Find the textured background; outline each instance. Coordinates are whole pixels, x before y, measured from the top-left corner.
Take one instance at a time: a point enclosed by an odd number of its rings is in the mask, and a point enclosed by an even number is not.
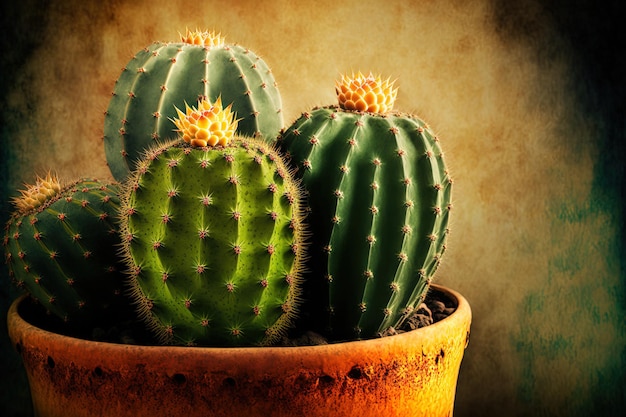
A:
[[[215,29],[261,55],[273,70],[283,96],[284,112],[288,124],[311,106],[334,103],[334,81],[342,71],[373,71],[399,80],[398,110],[413,112],[429,122],[440,135],[455,181],[452,235],[437,281],[460,291],[469,299],[474,315],[471,341],[461,368],[455,416],[618,416],[626,406],[626,283],[624,279],[624,171],[626,46],[618,35],[625,15],[619,1],[561,0],[356,1],[352,0],[191,2],[161,1],[20,0],[1,6],[0,89],[1,222],[6,221],[15,189],[51,168],[67,179],[88,175],[110,180],[101,142],[103,117],[116,77],[134,53],[155,40],[175,40],[185,28]],[[29,399],[22,368],[6,337],[5,312],[15,294],[5,279],[0,280],[0,415],[29,415]]]

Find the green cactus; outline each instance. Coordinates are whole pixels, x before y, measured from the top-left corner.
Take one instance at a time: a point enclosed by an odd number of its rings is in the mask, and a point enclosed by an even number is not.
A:
[[[389,328],[399,326],[410,311],[422,302],[445,248],[450,204],[451,182],[437,137],[423,121],[412,115],[390,112],[396,92],[388,81],[382,83],[378,77],[359,75],[353,79],[345,78],[336,86],[341,105],[317,108],[303,114],[279,137],[279,144],[295,166],[305,188],[308,192],[309,206],[308,223],[314,234],[311,238],[308,283],[325,276],[328,283],[329,305],[331,313],[330,324],[333,339],[369,338],[380,334]]]
[[[6,224],[4,237],[5,257],[11,279],[21,288],[25,289],[50,312],[66,321],[78,324],[110,322],[131,311],[128,301],[123,294],[125,277],[121,272],[123,264],[117,255],[120,243],[118,230],[115,222],[119,202],[117,186],[90,179],[82,179],[62,187],[57,178],[49,174],[44,178],[38,178],[36,184],[22,191],[22,196],[14,200],[16,210]]]
[[[193,105],[203,98],[213,101],[220,96],[225,104],[233,103],[233,108],[241,119],[238,128],[239,134],[245,136],[262,136],[272,142],[284,125],[281,107],[281,98],[273,76],[267,64],[253,52],[241,46],[226,44],[221,36],[212,32],[188,32],[179,43],[156,42],[136,54],[123,70],[117,82],[105,116],[104,129],[104,144],[106,157],[110,170],[117,181],[123,181],[136,166],[144,151],[157,142],[164,143],[176,137],[169,119],[176,117],[173,106],[181,106],[187,103]]]
[[[302,211],[299,204],[300,190],[280,156],[270,144],[258,138],[231,137],[233,132],[227,134],[213,147],[203,140],[188,137],[188,131],[205,130],[195,136],[206,138],[213,122],[222,125],[222,111],[204,102],[195,109],[187,109],[187,117],[180,111],[181,120],[176,121],[184,139],[149,150],[127,183],[122,200],[122,239],[140,313],[162,342],[186,345],[269,345],[285,332],[296,313],[303,245]]]

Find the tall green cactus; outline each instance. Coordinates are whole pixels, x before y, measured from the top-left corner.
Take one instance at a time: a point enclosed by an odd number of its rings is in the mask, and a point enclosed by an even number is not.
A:
[[[187,345],[262,345],[271,343],[284,333],[296,313],[303,246],[303,227],[301,223],[300,190],[281,158],[271,145],[258,138],[233,137],[234,128],[220,129],[233,120],[229,108],[222,110],[219,102],[213,105],[203,101],[196,110],[188,107],[186,114],[180,111],[176,123],[184,139],[149,150],[127,183],[122,200],[122,233],[127,261],[141,313],[163,342]]]
[[[22,191],[22,196],[14,200],[16,209],[6,225],[4,238],[5,256],[12,280],[20,287],[25,289],[49,311],[65,321],[76,323],[103,323],[123,316],[123,312],[130,312],[130,305],[124,295],[124,276],[121,272],[123,265],[117,256],[120,242],[115,221],[119,202],[117,186],[90,179],[84,179],[62,186],[56,178],[50,174],[44,178],[38,178],[35,184]]]
[[[351,78],[345,77],[336,86],[341,105],[317,108],[303,114],[279,138],[279,144],[291,159],[308,193],[310,210],[308,222],[313,233],[310,249],[310,283],[324,276],[328,282],[332,334],[336,339],[369,338],[400,324],[409,312],[423,300],[445,249],[450,202],[451,182],[437,137],[422,120],[414,116],[390,111],[396,92],[389,81],[359,74]]]
[[[212,32],[188,32],[179,43],[156,42],[136,54],[123,70],[117,82],[105,116],[104,131],[104,143],[107,162],[116,181],[123,181],[136,166],[144,151],[157,142],[163,143],[176,137],[169,119],[176,117],[173,106],[192,105],[204,98],[214,102],[220,95],[224,103],[231,104],[240,118],[238,133],[245,136],[262,136],[272,142],[284,125],[281,107],[281,98],[274,78],[267,64],[253,52],[239,45],[226,44],[221,36]]]

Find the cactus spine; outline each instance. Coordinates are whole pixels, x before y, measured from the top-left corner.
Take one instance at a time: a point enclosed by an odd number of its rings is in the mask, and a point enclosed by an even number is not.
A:
[[[409,312],[423,300],[445,248],[450,202],[451,182],[437,137],[423,121],[414,116],[390,111],[396,93],[391,82],[370,75],[366,77],[360,74],[343,78],[336,86],[340,105],[318,108],[303,114],[279,137],[279,143],[292,160],[308,193],[310,210],[308,222],[314,232],[310,248],[311,282],[322,275],[328,282],[332,335],[337,339],[369,338],[399,325]]]
[[[156,42],[136,54],[125,67],[116,83],[114,92],[105,115],[104,132],[105,153],[110,170],[117,181],[123,181],[136,166],[144,151],[157,142],[164,143],[177,137],[169,120],[177,116],[173,108],[188,103],[193,104],[204,98],[212,102],[221,96],[224,103],[233,105],[233,109],[241,119],[238,126],[238,134],[246,136],[262,136],[272,141],[284,126],[281,108],[281,98],[271,71],[265,62],[253,52],[241,46],[226,44],[221,36],[212,32],[187,32],[178,43]]]
[[[263,345],[271,343],[284,333],[296,313],[302,256],[303,230],[299,200],[300,190],[280,156],[270,144],[258,138],[235,137],[230,108],[222,109],[219,100],[212,104],[203,101],[196,107],[178,111],[179,118],[174,121],[183,139],[150,150],[129,179],[122,200],[122,233],[124,249],[140,312],[164,343],[188,345]]]
[[[100,323],[120,317],[126,311],[127,301],[123,295],[123,283],[122,264],[118,263],[116,253],[119,240],[117,227],[114,221],[119,206],[118,189],[116,185],[102,183],[96,180],[84,179],[62,186],[55,176],[49,174],[43,178],[38,178],[35,184],[27,187],[19,198],[14,199],[15,211],[6,225],[4,238],[5,256],[11,278],[20,287],[25,289],[49,311],[64,320],[77,323],[93,322]]]

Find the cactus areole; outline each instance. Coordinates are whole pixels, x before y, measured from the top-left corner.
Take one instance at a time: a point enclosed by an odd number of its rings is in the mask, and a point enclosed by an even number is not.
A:
[[[438,138],[424,122],[415,116],[391,111],[396,94],[393,84],[372,75],[364,76],[360,73],[344,78],[335,85],[340,105],[317,108],[303,114],[279,137],[279,144],[290,158],[307,191],[309,208],[308,223],[315,232],[309,249],[311,259],[307,283],[326,280],[329,294],[330,329],[335,339],[344,340],[375,337],[390,328],[399,326],[411,311],[422,302],[445,249],[450,203],[451,181],[443,157]]]
[[[187,108],[174,122],[182,139],[150,150],[128,181],[122,200],[122,239],[139,311],[163,342],[186,345],[268,345],[284,334],[296,312],[303,245],[299,188],[280,156],[271,145],[260,139],[233,136],[235,116],[217,100],[214,104],[202,100],[196,108]]]
[[[226,104],[230,104],[241,119],[237,129],[238,135],[256,137],[261,136],[272,142],[283,127],[281,98],[274,78],[268,65],[253,52],[239,45],[226,44],[222,36],[213,32],[187,32],[178,43],[156,42],[137,53],[123,69],[117,81],[105,115],[104,128],[104,147],[108,165],[114,178],[121,182],[135,169],[137,163],[147,148],[176,139],[170,120],[177,116],[174,106],[180,107],[206,99],[212,102],[219,97]]]

